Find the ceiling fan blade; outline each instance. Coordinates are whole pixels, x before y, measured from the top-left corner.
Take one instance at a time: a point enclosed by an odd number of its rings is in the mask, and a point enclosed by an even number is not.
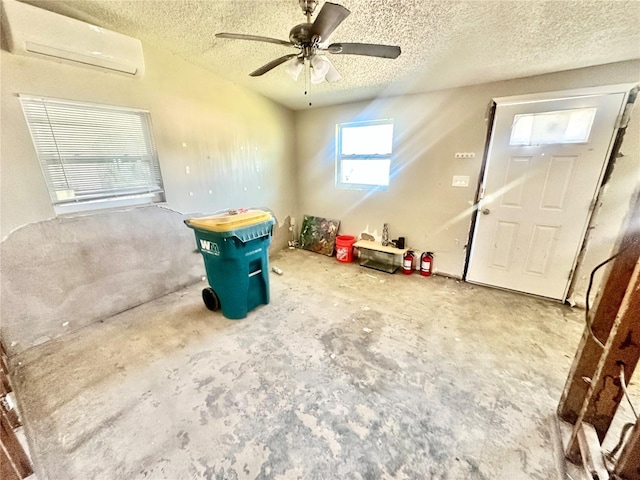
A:
[[[297,52],[293,54],[289,54],[278,58],[272,61],[252,72],[250,76],[254,77],[256,76],[260,76],[266,73],[274,68],[299,55]]]
[[[256,41],[270,43],[288,46],[294,46],[291,42],[286,41],[267,37],[251,35],[240,34],[228,33],[218,33],[214,35],[218,38],[233,39]]]
[[[332,33],[346,18],[350,14],[349,10],[342,6],[334,3],[326,2],[321,9],[311,27],[311,34],[319,36],[322,41],[326,41]]]
[[[333,54],[337,54],[360,55],[395,59],[401,54],[401,50],[399,46],[393,46],[374,44],[352,43],[335,43],[327,46],[327,51]]]

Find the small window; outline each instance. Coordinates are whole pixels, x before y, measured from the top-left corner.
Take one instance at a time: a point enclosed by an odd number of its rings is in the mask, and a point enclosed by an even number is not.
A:
[[[510,141],[511,146],[527,146],[572,143],[584,143],[588,141],[597,108],[576,109],[530,114],[516,115],[513,123]]]
[[[150,123],[150,115],[148,111],[20,95],[20,99],[56,214],[119,206],[127,206],[164,201],[164,188]]]
[[[341,124],[337,125],[336,186],[344,188],[370,189],[388,187],[390,175],[393,140],[393,120],[379,120],[375,121]]]

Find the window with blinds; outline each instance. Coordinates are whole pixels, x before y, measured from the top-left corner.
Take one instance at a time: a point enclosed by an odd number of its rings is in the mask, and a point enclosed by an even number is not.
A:
[[[20,95],[20,99],[44,176],[55,208],[58,213],[124,205],[131,205],[164,201],[163,182],[151,129],[149,112],[140,110],[38,97]]]

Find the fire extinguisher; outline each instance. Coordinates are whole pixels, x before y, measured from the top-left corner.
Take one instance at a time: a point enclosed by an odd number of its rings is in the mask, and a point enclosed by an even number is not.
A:
[[[410,275],[413,273],[414,263],[414,258],[415,260],[414,253],[411,251],[407,251],[404,256],[403,259],[403,273],[406,275]]]
[[[420,274],[423,276],[431,276],[433,268],[433,257],[434,257],[432,252],[425,252],[421,254],[420,267]]]

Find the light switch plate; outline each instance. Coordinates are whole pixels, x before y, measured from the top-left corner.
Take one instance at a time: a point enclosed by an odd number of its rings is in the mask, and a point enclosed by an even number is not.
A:
[[[455,175],[454,174],[452,182],[452,186],[457,187],[468,187],[469,185],[469,176]]]

